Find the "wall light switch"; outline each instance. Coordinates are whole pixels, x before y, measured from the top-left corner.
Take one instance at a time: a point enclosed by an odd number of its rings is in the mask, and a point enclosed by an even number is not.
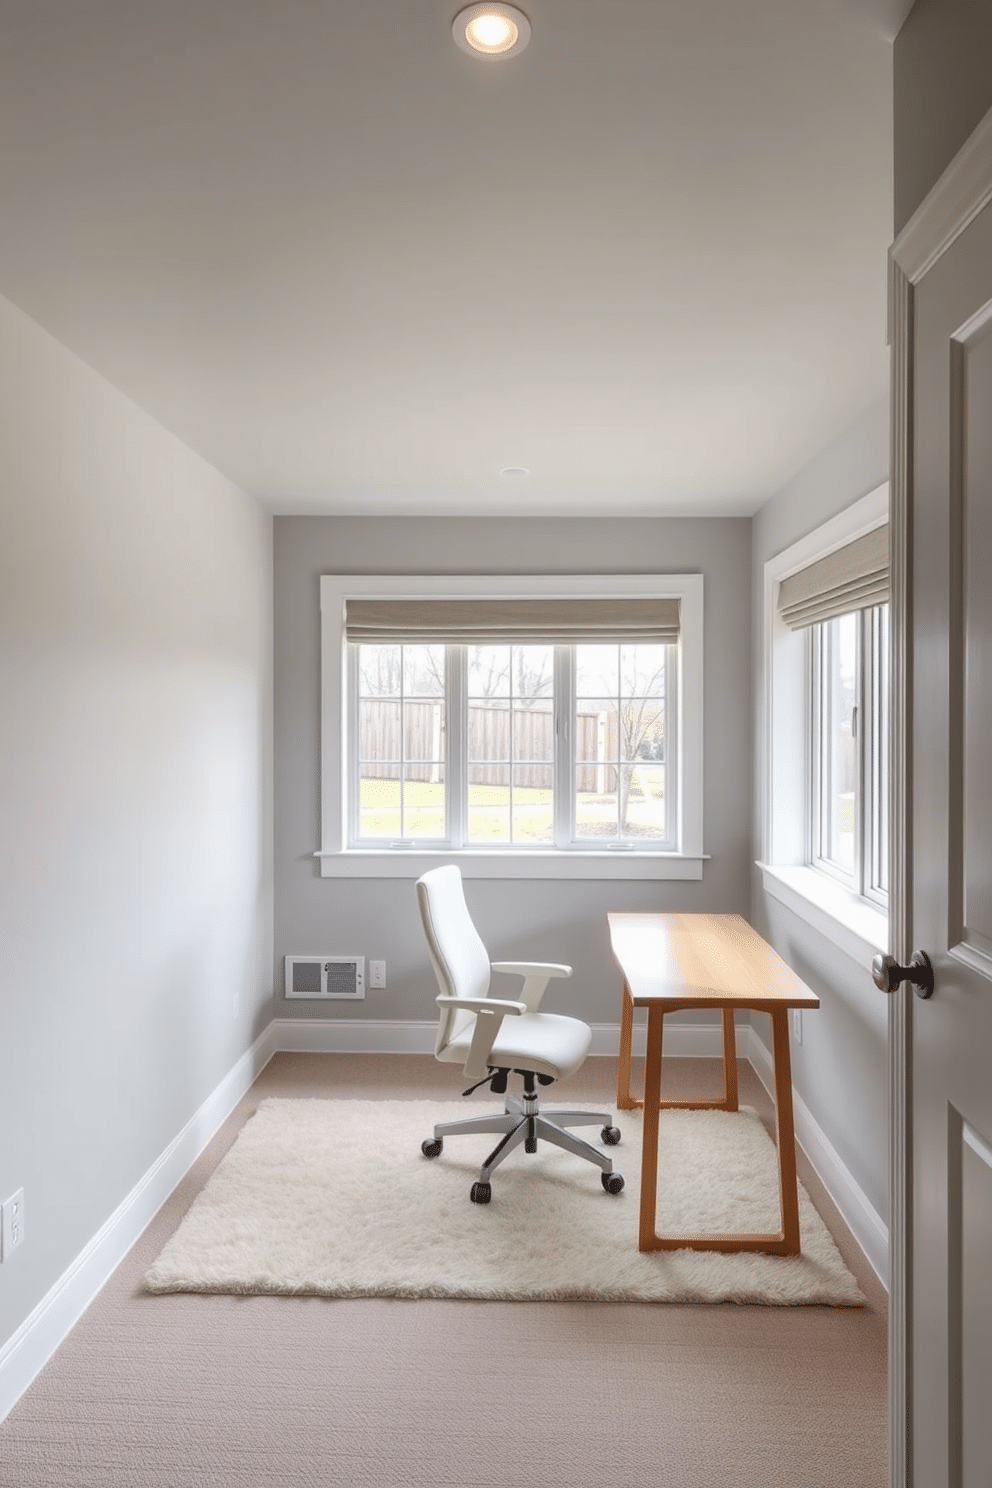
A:
[[[798,1045],[802,1044],[803,1031],[802,1028],[802,1009],[798,1008],[792,1008],[792,1030],[794,1042]]]
[[[369,965],[369,984],[371,988],[385,988],[386,984],[386,964],[385,960],[370,960]]]

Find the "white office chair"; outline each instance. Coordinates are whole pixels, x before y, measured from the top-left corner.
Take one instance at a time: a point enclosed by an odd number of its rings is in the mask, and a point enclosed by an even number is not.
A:
[[[584,1061],[591,1041],[591,1028],[576,1018],[538,1012],[549,979],[572,975],[570,966],[539,963],[492,963],[467,911],[459,868],[451,864],[427,872],[416,883],[418,904],[430,955],[441,991],[436,1000],[441,1010],[435,1052],[438,1061],[462,1064],[464,1076],[475,1083],[464,1095],[486,1083],[498,1095],[506,1092],[510,1071],[523,1076],[523,1096],[506,1095],[504,1113],[435,1125],[433,1138],[421,1144],[427,1158],[439,1157],[446,1136],[462,1133],[498,1133],[502,1138],[483,1164],[469,1194],[474,1203],[490,1202],[492,1172],[521,1141],[532,1154],[540,1138],[598,1165],[606,1192],[618,1194],[625,1184],[606,1154],[566,1130],[568,1126],[601,1125],[601,1139],[612,1147],[621,1137],[609,1113],[565,1109],[540,1112],[535,1083],[549,1084],[576,1071]],[[518,1001],[488,997],[491,970],[524,977]]]

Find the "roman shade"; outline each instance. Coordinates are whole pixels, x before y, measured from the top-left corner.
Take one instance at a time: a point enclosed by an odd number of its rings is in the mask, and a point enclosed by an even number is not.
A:
[[[889,602],[889,551],[888,524],[878,527],[784,579],[779,586],[778,609],[783,621],[793,630],[799,630],[850,612]]]
[[[634,642],[675,643],[679,641],[680,605],[679,598],[500,598],[474,599],[347,599],[345,603],[345,632],[348,642],[368,644],[493,644],[526,643],[557,644]]]

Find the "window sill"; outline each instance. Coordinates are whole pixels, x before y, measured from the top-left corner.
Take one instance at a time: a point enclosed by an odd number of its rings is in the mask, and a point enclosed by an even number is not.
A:
[[[404,849],[391,851],[359,850],[315,853],[321,877],[413,879],[442,862],[456,862],[465,878],[507,879],[618,880],[702,880],[705,855],[696,856],[673,853],[557,851],[499,852]]]
[[[765,891],[834,943],[864,969],[870,971],[873,957],[881,950],[887,950],[889,942],[888,918],[885,913],[825,875],[807,866],[758,864],[762,872]]]

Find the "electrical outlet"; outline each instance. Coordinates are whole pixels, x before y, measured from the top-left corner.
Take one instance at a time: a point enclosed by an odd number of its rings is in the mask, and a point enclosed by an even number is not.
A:
[[[802,1008],[792,1008],[792,1026],[793,1038],[796,1045],[801,1045],[803,1036],[802,1023]]]
[[[2,1259],[6,1259],[24,1240],[24,1190],[20,1189],[3,1204],[0,1210],[0,1228],[2,1228]]]
[[[386,984],[386,964],[385,960],[370,960],[369,965],[369,984],[371,988],[385,988]]]

